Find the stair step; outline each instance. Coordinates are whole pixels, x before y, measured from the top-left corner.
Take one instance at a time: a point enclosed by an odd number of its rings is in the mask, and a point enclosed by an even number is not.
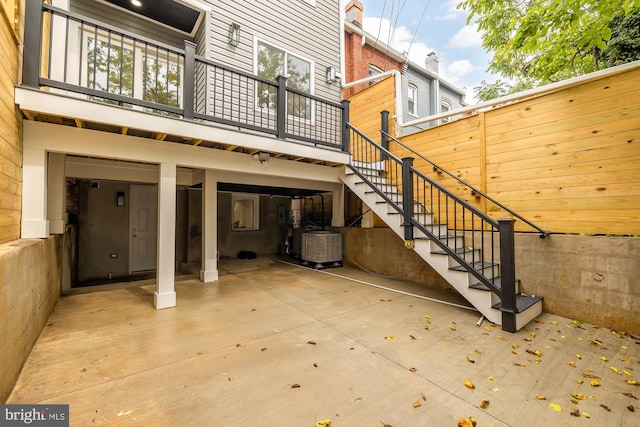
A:
[[[543,296],[533,296],[517,294],[516,297],[516,312],[521,313],[525,311],[537,303],[543,300]],[[499,303],[493,305],[493,308],[500,310],[502,309],[502,305],[500,301]]]
[[[460,256],[468,262],[473,262],[481,260],[481,253],[480,249],[474,248],[463,247],[459,247],[454,250],[456,254]],[[441,255],[445,255],[450,256],[447,252],[441,249],[431,251],[431,253]]]
[[[475,289],[489,291],[489,289],[485,284],[481,283],[475,283],[471,285],[468,287]],[[493,281],[494,285],[499,289],[501,289],[501,277],[497,277],[493,279]],[[517,290],[520,283],[520,279],[516,279],[516,288]]]
[[[494,269],[500,265],[497,264],[484,261],[479,261],[472,264],[473,269],[477,271],[490,269]],[[451,270],[458,271],[467,271],[467,269],[460,265],[456,265],[458,266],[454,266],[450,267]]]

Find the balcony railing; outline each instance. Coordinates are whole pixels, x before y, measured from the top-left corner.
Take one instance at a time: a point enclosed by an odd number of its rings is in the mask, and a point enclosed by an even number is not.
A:
[[[348,119],[347,100],[341,103],[329,101],[289,87],[284,77],[271,81],[196,55],[196,45],[185,40],[184,49],[176,48],[38,1],[27,1],[25,12],[25,35],[23,77],[22,85],[37,88],[46,87],[52,91],[141,111],[181,118],[203,123],[216,123],[270,134],[282,139],[288,139],[345,151],[346,123]]]

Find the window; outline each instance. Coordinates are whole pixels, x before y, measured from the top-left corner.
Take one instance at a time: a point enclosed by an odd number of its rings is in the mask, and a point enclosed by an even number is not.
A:
[[[234,193],[232,196],[232,231],[246,231],[259,230],[259,195],[253,194]]]
[[[256,52],[256,74],[260,77],[273,81],[279,76],[287,76],[287,87],[309,94],[312,94],[312,73],[313,67],[312,62],[286,51],[258,40]],[[311,100],[302,95],[289,92],[287,100],[288,114],[297,117],[307,119],[311,119]],[[276,112],[276,97],[275,88],[269,85],[258,85],[258,108],[267,109],[271,112]]]
[[[181,86],[182,80],[181,59],[175,54],[167,50],[149,46],[142,47],[134,45],[130,39],[112,34],[102,34],[96,30],[86,36],[86,76],[85,80],[87,87],[113,94],[136,98],[171,106],[180,107],[181,101]],[[103,102],[117,104],[117,101],[109,100]]]
[[[408,87],[407,105],[408,113],[412,115],[417,116],[417,88],[414,84],[409,84]]]
[[[369,67],[369,77],[370,77],[383,73],[383,70],[375,66],[370,64]],[[370,86],[378,82],[380,80],[371,80],[369,83]]]
[[[440,112],[443,113],[445,113],[451,110],[451,105],[448,103],[444,101],[442,101],[441,104]],[[441,119],[442,124],[450,121],[450,117],[448,117],[446,118]]]

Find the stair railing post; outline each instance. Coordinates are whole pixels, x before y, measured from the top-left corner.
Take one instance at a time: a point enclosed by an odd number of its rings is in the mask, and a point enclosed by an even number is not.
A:
[[[25,1],[25,3],[23,59],[22,84],[28,86],[35,88],[39,88],[39,82],[42,46],[42,24],[43,18],[42,1]]]
[[[183,114],[183,118],[191,121],[194,117],[194,112],[195,80],[195,54],[196,44],[185,39],[184,44],[185,53],[184,66]]]
[[[405,246],[409,247],[413,247],[414,241],[413,226],[412,221],[414,214],[413,191],[413,182],[411,169],[413,165],[414,157],[404,157],[402,160],[402,192],[403,214],[403,222]]]
[[[498,222],[500,249],[501,302],[502,320],[502,329],[509,332],[516,332],[516,315],[517,311],[516,304],[516,288],[515,256],[514,227],[515,220],[511,218],[500,218]]]
[[[388,135],[389,129],[389,113],[386,109],[380,112],[381,118],[381,145],[385,150],[389,150],[389,139]],[[381,161],[387,160],[387,155],[384,151],[381,155]]]
[[[277,80],[277,109],[276,113],[277,125],[277,137],[281,139],[285,138],[286,127],[287,111],[287,99],[286,86],[287,78],[283,76],[278,76],[276,80]]]
[[[342,143],[342,151],[346,153],[350,153],[350,131],[348,125],[350,117],[350,100],[344,100],[341,102],[342,106],[341,125],[342,133],[341,137]]]

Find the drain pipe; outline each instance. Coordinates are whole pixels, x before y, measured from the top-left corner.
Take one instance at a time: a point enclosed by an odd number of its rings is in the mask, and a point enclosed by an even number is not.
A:
[[[297,267],[306,268],[317,272],[346,280],[352,281],[360,284],[408,296],[454,307],[477,312],[478,310],[473,307],[466,306],[432,298],[395,289],[375,284],[346,276],[339,275],[337,274],[300,265],[277,259],[272,260],[285,264]]]

